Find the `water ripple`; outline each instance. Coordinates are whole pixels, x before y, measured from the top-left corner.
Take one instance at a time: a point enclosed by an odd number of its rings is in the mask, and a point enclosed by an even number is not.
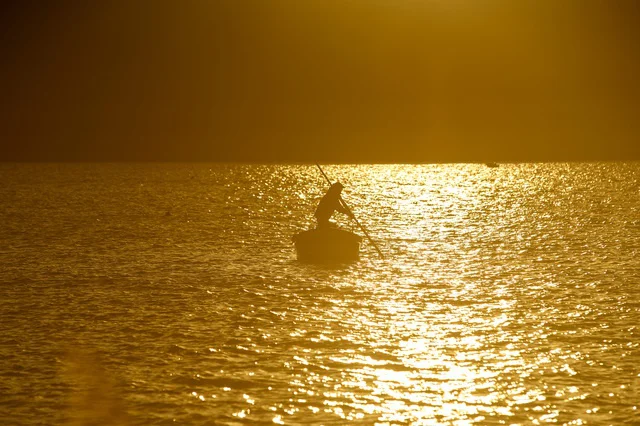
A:
[[[7,424],[81,423],[88,418],[106,424],[343,424],[350,421],[368,424],[615,424],[640,422],[637,396],[640,391],[640,348],[637,325],[640,321],[640,168],[637,163],[597,163],[589,164],[512,164],[490,169],[482,165],[326,166],[327,173],[346,183],[345,198],[385,252],[386,260],[379,259],[371,244],[364,243],[360,262],[336,268],[297,264],[289,237],[312,224],[312,212],[326,185],[312,166],[259,166],[194,164],[0,165],[0,176],[8,184],[1,188],[0,307],[0,419]],[[354,227],[344,218],[337,219],[343,227]]]

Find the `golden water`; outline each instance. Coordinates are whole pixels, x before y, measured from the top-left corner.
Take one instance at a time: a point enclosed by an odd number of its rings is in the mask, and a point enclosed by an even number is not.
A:
[[[327,174],[345,183],[344,197],[386,255],[381,260],[368,242],[363,243],[361,261],[334,269],[297,263],[290,236],[313,225],[312,212],[326,185],[316,167],[189,164],[0,164],[0,241],[0,418],[3,424],[172,424],[544,424],[615,424],[640,422],[640,163],[594,163],[590,164],[453,165],[325,166]],[[344,217],[338,224],[356,230]]]

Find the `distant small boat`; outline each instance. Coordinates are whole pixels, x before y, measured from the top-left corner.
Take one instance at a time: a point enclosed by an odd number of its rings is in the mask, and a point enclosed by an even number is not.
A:
[[[498,166],[500,165],[496,162],[489,162],[485,163],[486,166],[492,168],[500,167]]]
[[[301,232],[293,236],[292,239],[295,245],[298,260],[303,262],[314,263],[346,263],[354,261],[359,258],[359,248],[362,237],[351,232],[335,228],[329,228],[325,229],[313,229]]]

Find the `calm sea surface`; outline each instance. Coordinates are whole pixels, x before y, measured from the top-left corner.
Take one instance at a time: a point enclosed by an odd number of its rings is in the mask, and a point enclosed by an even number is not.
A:
[[[364,242],[359,263],[332,268],[298,264],[290,237],[313,225],[313,210],[327,185],[315,166],[264,166],[192,164],[0,164],[0,423],[6,425],[320,424],[640,424],[640,163],[594,163],[590,164],[506,164],[494,169],[481,165],[398,165],[324,166],[328,175],[345,183],[344,197],[386,255],[380,260],[372,245]],[[343,216],[339,225],[356,230]]]

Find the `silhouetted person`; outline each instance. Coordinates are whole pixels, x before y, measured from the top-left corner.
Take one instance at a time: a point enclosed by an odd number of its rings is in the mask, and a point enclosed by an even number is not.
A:
[[[341,203],[341,193],[344,186],[339,182],[332,184],[321,200],[315,212],[315,216],[317,220],[319,230],[330,226],[329,219],[336,210],[353,218],[353,214]]]

